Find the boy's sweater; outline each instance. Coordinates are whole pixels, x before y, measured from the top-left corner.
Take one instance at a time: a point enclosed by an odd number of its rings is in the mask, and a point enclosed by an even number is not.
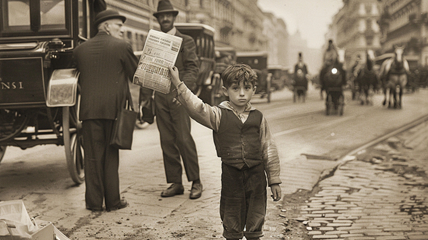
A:
[[[186,108],[189,114],[194,120],[216,132],[219,130],[222,113],[221,108],[233,112],[238,119],[245,123],[251,111],[255,111],[256,110],[249,102],[244,112],[240,114],[233,109],[227,100],[216,106],[211,106],[205,103],[188,89],[185,84],[182,83],[177,86],[178,99]],[[263,116],[260,126],[260,143],[262,155],[262,160],[265,166],[268,182],[269,185],[281,183],[280,176],[280,166],[277,148],[272,137],[266,120]]]

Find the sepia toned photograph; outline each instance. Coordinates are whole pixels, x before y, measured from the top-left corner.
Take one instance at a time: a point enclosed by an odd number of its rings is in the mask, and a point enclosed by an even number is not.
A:
[[[428,0],[0,0],[0,240],[250,240],[428,240]]]

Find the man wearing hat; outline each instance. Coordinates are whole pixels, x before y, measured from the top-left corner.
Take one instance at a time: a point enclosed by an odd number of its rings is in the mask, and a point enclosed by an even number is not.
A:
[[[300,51],[298,54],[298,62],[295,64],[294,69],[294,83],[293,85],[295,93],[293,100],[295,103],[296,99],[296,95],[298,96],[303,95],[303,100],[304,102],[304,97],[306,93],[308,87],[307,74],[308,74],[307,65],[304,63],[302,54]],[[298,89],[296,88],[301,87],[305,89]]]
[[[95,18],[94,24],[98,32],[95,36],[77,47],[73,53],[74,63],[80,73],[79,80],[81,97],[80,114],[80,120],[82,120],[83,144],[85,152],[85,177],[86,191],[85,196],[86,208],[93,211],[102,211],[104,200],[107,211],[121,209],[128,205],[127,201],[120,197],[118,168],[119,164],[119,150],[109,145],[114,120],[128,89],[127,85],[137,69],[138,59],[134,54],[131,46],[122,39],[124,22],[126,18],[114,10],[106,10],[99,13]]]
[[[182,167],[181,158],[183,162],[188,181],[192,181],[192,186],[190,194],[190,199],[196,199],[200,197],[202,193],[202,185],[200,180],[198,158],[195,143],[191,134],[191,125],[190,118],[184,107],[176,100],[177,94],[172,84],[170,94],[166,94],[155,92],[156,121],[160,135],[166,178],[167,182],[172,184],[160,194],[163,198],[183,194],[184,190],[182,182]],[[194,40],[190,36],[180,33],[174,26],[175,19],[179,12],[173,8],[172,4],[167,0],[161,0],[158,4],[157,11],[153,15],[156,17],[162,32],[180,37],[183,39],[180,51],[177,58],[175,66],[178,68],[180,77],[189,89],[195,91],[197,87],[196,83],[199,70],[198,67],[198,59],[196,53],[196,46]]]

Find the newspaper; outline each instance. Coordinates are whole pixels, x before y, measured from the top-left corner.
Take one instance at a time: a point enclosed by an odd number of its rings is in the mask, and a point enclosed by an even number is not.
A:
[[[145,45],[142,52],[137,69],[134,75],[133,83],[165,94],[169,93],[171,84],[171,76],[168,67],[170,66],[174,66],[176,60],[182,43],[182,38],[151,29],[148,34]]]

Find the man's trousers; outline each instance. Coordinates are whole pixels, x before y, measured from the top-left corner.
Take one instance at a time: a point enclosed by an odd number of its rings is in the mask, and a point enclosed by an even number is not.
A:
[[[182,183],[182,170],[181,159],[182,159],[188,181],[199,180],[199,171],[198,158],[195,143],[191,134],[191,123],[190,118],[185,108],[178,101],[174,102],[175,93],[164,94],[156,92],[155,97],[156,121],[160,136],[161,146],[163,154],[164,165],[167,183]]]
[[[84,168],[85,174],[86,194],[85,192],[86,207],[93,209],[102,209],[104,198],[106,208],[111,208],[118,205],[120,202],[119,177],[118,169],[119,165],[119,149],[109,146],[114,120],[95,119],[97,120],[87,120],[83,121],[83,142],[85,161],[85,166]]]
[[[223,222],[223,237],[230,239],[240,239],[244,236],[248,239],[262,237],[262,229],[264,222],[266,213],[267,199],[266,193],[267,182],[263,163],[251,168],[245,167],[241,170],[223,163],[222,162],[222,185],[220,205],[220,215]],[[244,233],[244,228],[246,229]]]

